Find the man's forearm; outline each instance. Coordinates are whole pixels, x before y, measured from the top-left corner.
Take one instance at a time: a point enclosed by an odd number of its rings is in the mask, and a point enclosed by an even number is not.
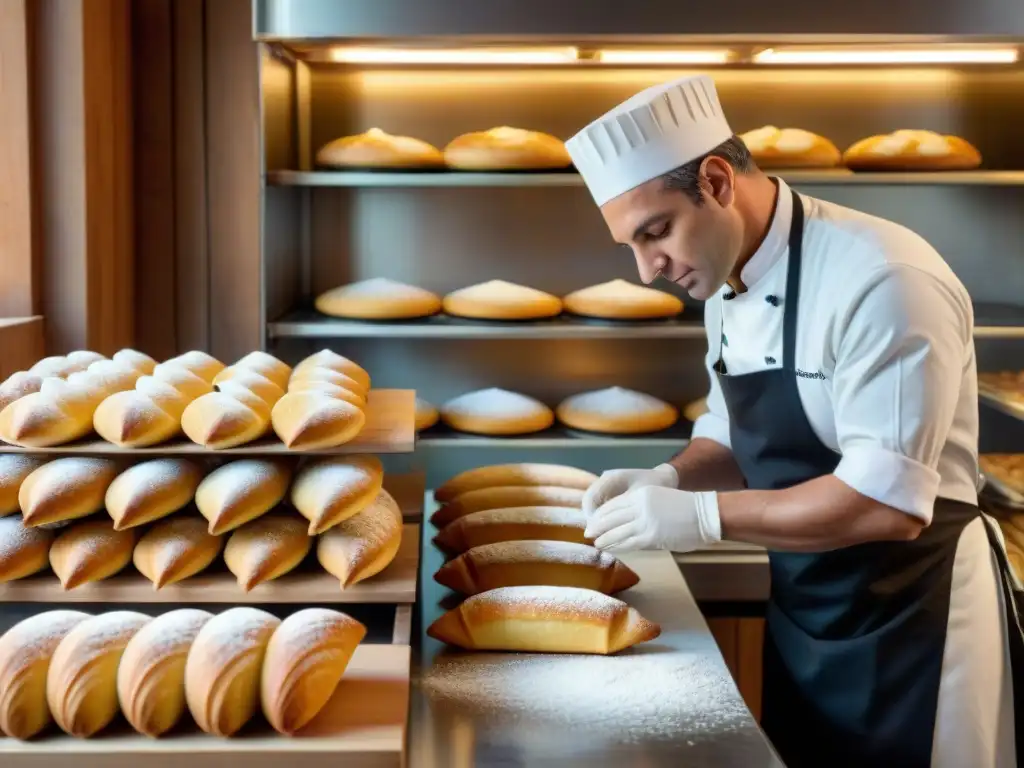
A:
[[[903,512],[864,496],[833,475],[827,475],[787,489],[766,491],[746,490],[718,494],[718,503],[723,539],[760,545],[774,550],[798,552],[820,552],[872,541],[910,540],[916,537],[924,526],[923,522]]]
[[[730,450],[709,438],[694,438],[685,449],[668,462],[675,468],[679,477],[681,490],[700,491],[716,490],[720,491],[741,489],[745,487],[744,478]]]

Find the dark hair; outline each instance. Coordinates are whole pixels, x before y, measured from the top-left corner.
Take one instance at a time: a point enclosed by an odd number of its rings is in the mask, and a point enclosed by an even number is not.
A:
[[[703,194],[699,184],[699,173],[702,162],[708,157],[717,157],[726,161],[736,173],[743,174],[752,172],[757,169],[749,150],[739,137],[735,135],[704,155],[681,166],[662,176],[667,189],[682,191],[698,206],[703,204]]]

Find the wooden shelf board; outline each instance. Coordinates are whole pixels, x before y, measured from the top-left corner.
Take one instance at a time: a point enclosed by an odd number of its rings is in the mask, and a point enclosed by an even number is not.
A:
[[[155,739],[135,734],[121,721],[93,739],[77,739],[49,730],[47,736],[26,742],[0,737],[0,764],[8,768],[134,768],[141,763],[150,768],[175,768],[183,764],[193,768],[220,768],[230,759],[244,760],[246,768],[279,768],[288,760],[295,760],[305,768],[325,768],[339,765],[363,767],[401,766],[409,704],[410,647],[406,645],[365,645],[358,647],[331,701],[299,735],[290,738],[276,734],[262,721],[250,724],[238,737],[226,739],[205,735],[193,727],[183,728],[164,738]]]
[[[415,390],[380,389],[369,392],[366,412],[367,420],[362,432],[351,442],[333,448],[304,451],[291,450],[275,438],[267,438],[234,448],[213,450],[184,439],[177,440],[146,448],[123,448],[99,439],[88,439],[64,445],[44,448],[30,448],[0,443],[0,453],[23,453],[53,455],[188,456],[203,455],[207,456],[329,455],[365,453],[407,453],[415,450]]]
[[[415,603],[419,556],[419,524],[405,524],[399,551],[391,564],[377,575],[343,590],[336,578],[318,566],[303,568],[257,587],[246,593],[239,588],[234,576],[225,569],[200,574],[155,591],[152,583],[130,566],[121,574],[68,591],[62,589],[55,575],[49,571],[27,578],[0,584],[0,602],[62,603],[173,603],[190,604],[213,603],[248,604],[343,604],[347,603],[410,604]]]
[[[426,484],[426,475],[424,471],[414,471],[406,473],[397,473],[385,474],[383,485],[396,501],[402,513],[405,523],[416,522],[423,520],[424,502],[424,496]]]

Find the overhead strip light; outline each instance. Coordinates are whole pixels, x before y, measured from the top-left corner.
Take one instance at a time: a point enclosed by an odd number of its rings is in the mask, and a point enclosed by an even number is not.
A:
[[[757,64],[780,65],[872,65],[895,64],[992,64],[1013,63],[1018,60],[1018,50],[1014,48],[945,48],[933,46],[926,48],[830,49],[765,49],[754,54],[753,61]]]
[[[444,65],[544,65],[574,63],[580,57],[576,47],[525,49],[481,48],[443,49],[344,47],[338,47],[331,50],[331,59],[336,62],[361,64]]]
[[[633,50],[623,50],[610,49],[597,51],[595,58],[602,64],[663,66],[668,65],[704,65],[727,64],[732,58],[732,53],[729,49],[691,50],[645,50],[641,49]]]

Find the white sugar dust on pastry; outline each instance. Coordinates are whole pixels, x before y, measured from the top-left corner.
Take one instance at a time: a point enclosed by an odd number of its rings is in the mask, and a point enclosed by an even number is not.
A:
[[[740,134],[739,137],[747,147],[757,165],[762,168],[829,168],[837,166],[841,163],[842,155],[838,148],[828,139],[809,131],[797,128],[779,128],[769,125]]]
[[[579,489],[584,491],[599,478],[593,473],[574,467],[557,464],[521,462],[483,466],[464,471],[446,481],[435,490],[434,497],[438,502],[447,502],[466,492],[493,487],[524,486],[550,486]]]
[[[136,569],[152,583],[157,590],[200,573],[212,564],[223,549],[224,536],[209,534],[206,520],[196,515],[179,515],[160,521],[145,531],[135,546],[132,557]]]
[[[889,134],[872,136],[856,142],[843,153],[843,161],[846,166],[855,170],[967,170],[978,167],[981,163],[981,156],[977,149],[964,139],[953,135],[944,135],[925,130],[903,129]]]
[[[317,558],[326,571],[337,577],[343,589],[373,576],[388,566],[397,555],[401,542],[403,522],[401,511],[391,495],[382,488],[371,503],[359,512],[333,527],[317,539]]]
[[[489,388],[467,393],[449,400],[441,407],[441,417],[445,424],[459,431],[492,435],[516,435],[540,431],[550,427],[554,420],[554,415],[550,408],[534,398],[499,388]]]
[[[500,542],[522,540],[550,540],[589,543],[585,535],[587,518],[582,510],[556,507],[527,506],[511,508],[487,510],[466,515],[452,522],[440,531],[434,538],[435,544],[446,553],[459,554],[478,546]]]
[[[185,458],[163,458],[141,462],[129,468],[117,476],[107,489],[105,496],[105,507],[118,530],[134,527],[160,519],[177,511],[193,500],[197,488],[202,478],[203,469],[200,464]]]
[[[683,311],[683,302],[678,298],[666,292],[634,284],[620,279],[611,281],[575,291],[563,297],[565,310],[574,314],[589,317],[620,320],[642,320],[672,317]]]
[[[321,147],[316,154],[316,164],[324,167],[344,169],[359,168],[373,169],[378,168],[438,168],[444,166],[444,157],[440,150],[427,142],[408,136],[394,135],[374,126],[363,133],[340,137]]]
[[[393,320],[417,318],[432,315],[440,311],[442,303],[439,296],[428,290],[386,278],[373,278],[333,288],[319,295],[315,301],[316,310],[328,315],[345,318],[372,320]]]
[[[492,320],[528,320],[548,318],[558,315],[562,310],[562,301],[554,295],[532,288],[501,280],[492,280],[453,291],[444,297],[443,308],[448,315],[468,318]]]
[[[594,432],[614,434],[639,434],[659,431],[672,426],[678,420],[678,410],[673,406],[648,394],[620,387],[610,388],[582,393],[568,397],[557,406],[556,414],[560,422],[572,428]]]
[[[431,523],[440,529],[459,518],[472,513],[484,510],[526,506],[545,506],[581,509],[585,491],[578,489],[553,486],[496,486],[466,492],[456,497],[436,510],[431,517]]]
[[[435,621],[426,631],[429,636],[464,649],[529,652],[612,654],[631,646],[654,639],[660,634],[660,627],[619,599],[588,589],[552,586],[514,586],[495,589],[473,596]]]
[[[20,511],[18,495],[22,482],[37,469],[46,463],[46,459],[22,454],[0,454],[0,516],[15,514]]]
[[[88,583],[103,580],[118,573],[130,563],[136,538],[134,530],[115,531],[111,520],[103,518],[80,521],[63,530],[51,546],[49,554],[50,564],[65,590],[71,590]]]
[[[563,142],[555,136],[541,132],[505,126],[500,126],[487,130],[467,133],[454,138],[444,149],[444,160],[449,168],[465,170],[496,170],[562,169],[571,166],[571,160]]]
[[[20,579],[44,570],[49,564],[49,551],[56,536],[52,530],[26,526],[19,516],[0,517],[0,583]]]
[[[434,578],[438,583],[463,594],[471,595],[502,587],[536,585],[564,586],[590,589],[609,594],[616,593],[636,585],[639,581],[637,574],[611,554],[588,545],[575,542],[540,540],[498,542],[473,548],[446,563],[435,573]]]
[[[275,579],[289,572],[298,566],[310,551],[314,539],[308,535],[306,521],[294,514],[274,513],[254,520],[235,530],[229,537],[224,550],[224,561],[228,568],[236,577],[239,587],[245,592],[249,592],[258,585]]]
[[[375,456],[367,454],[324,458],[307,464],[300,469],[293,484],[290,497],[292,504],[309,522],[309,535],[313,536],[324,532],[361,511],[374,501],[382,487],[384,471],[381,461]]]

